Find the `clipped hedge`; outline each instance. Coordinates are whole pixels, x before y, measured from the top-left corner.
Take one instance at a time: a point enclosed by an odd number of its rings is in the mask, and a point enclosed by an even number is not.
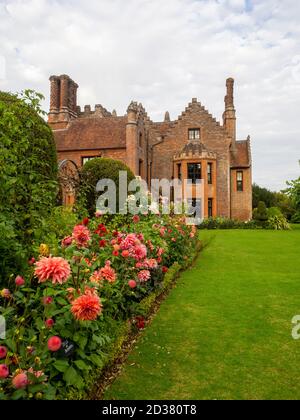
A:
[[[96,187],[99,180],[108,179],[112,180],[115,183],[117,191],[117,209],[119,208],[119,204],[118,200],[119,196],[119,172],[123,171],[127,172],[127,178],[128,184],[135,179],[135,176],[131,170],[122,162],[117,160],[106,158],[96,158],[87,162],[83,167],[81,173],[81,180],[78,199],[81,205],[86,208],[91,216],[95,213],[96,207],[96,202],[98,195],[96,191]]]
[[[39,103],[42,96],[30,91],[26,91],[20,96],[0,91],[0,224],[1,228],[0,247],[1,260],[0,267],[0,285],[16,268],[20,267],[31,247],[33,239],[33,233],[55,203],[57,190],[57,154],[52,131],[43,119]]]

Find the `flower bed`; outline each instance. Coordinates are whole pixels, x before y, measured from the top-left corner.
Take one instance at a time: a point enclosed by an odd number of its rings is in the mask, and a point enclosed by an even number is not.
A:
[[[47,245],[40,245],[39,254],[29,261],[29,272],[11,279],[7,289],[2,290],[0,299],[0,315],[4,316],[7,324],[6,339],[0,341],[0,399],[42,399],[65,398],[67,394],[84,393],[92,386],[91,381],[113,357],[121,343],[124,329],[137,331],[145,327],[145,318],[155,300],[169,285],[174,277],[166,274],[173,265],[178,269],[188,263],[197,245],[197,240],[192,228],[185,225],[183,220],[178,218],[136,217],[131,220],[119,216],[112,220],[97,216],[93,220],[85,219],[73,229],[69,236],[63,239],[57,255],[53,256]]]

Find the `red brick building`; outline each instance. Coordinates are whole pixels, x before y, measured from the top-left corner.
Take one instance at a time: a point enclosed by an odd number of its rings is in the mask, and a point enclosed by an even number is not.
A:
[[[171,120],[167,111],[163,122],[152,122],[142,105],[135,102],[130,103],[125,116],[117,116],[115,111],[109,112],[101,105],[96,105],[93,111],[87,104],[82,111],[77,104],[77,93],[78,85],[66,75],[50,77],[51,88],[49,117],[48,121],[53,130],[57,146],[59,160],[70,159],[80,167],[89,159],[96,157],[108,157],[124,161],[135,173],[150,183],[151,179],[163,179],[182,178],[203,179],[205,187],[205,216],[220,216],[243,220],[249,220],[252,216],[252,178],[250,138],[238,142],[236,138],[236,116],[233,91],[235,81],[230,78],[226,83],[225,109],[222,125],[194,98],[175,122]]]

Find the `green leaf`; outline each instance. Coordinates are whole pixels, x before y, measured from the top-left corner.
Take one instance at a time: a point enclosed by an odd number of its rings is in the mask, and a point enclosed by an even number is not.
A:
[[[64,360],[57,360],[53,365],[58,371],[63,373],[66,372],[69,367],[69,365],[68,361]]]
[[[56,300],[58,304],[62,305],[64,306],[68,304],[68,302],[64,299],[60,297],[59,296]]]
[[[84,385],[82,378],[73,367],[69,367],[67,371],[65,372],[64,376],[67,386],[73,386],[77,388],[77,389],[81,389],[85,386]]]
[[[87,337],[83,336],[82,335],[78,341],[79,345],[82,350],[84,350],[86,346],[88,340]]]
[[[79,369],[85,371],[83,370],[87,370],[87,371],[91,369],[91,367],[89,366],[81,360],[78,360],[74,362],[75,364]]]
[[[95,354],[94,354],[90,356],[89,355],[89,360],[90,360],[98,367],[102,368],[103,366],[103,361],[101,357]]]

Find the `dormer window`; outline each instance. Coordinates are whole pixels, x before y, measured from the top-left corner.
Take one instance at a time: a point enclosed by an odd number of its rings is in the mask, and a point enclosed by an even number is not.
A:
[[[200,140],[200,129],[198,128],[196,129],[190,129],[188,130],[189,140]]]

